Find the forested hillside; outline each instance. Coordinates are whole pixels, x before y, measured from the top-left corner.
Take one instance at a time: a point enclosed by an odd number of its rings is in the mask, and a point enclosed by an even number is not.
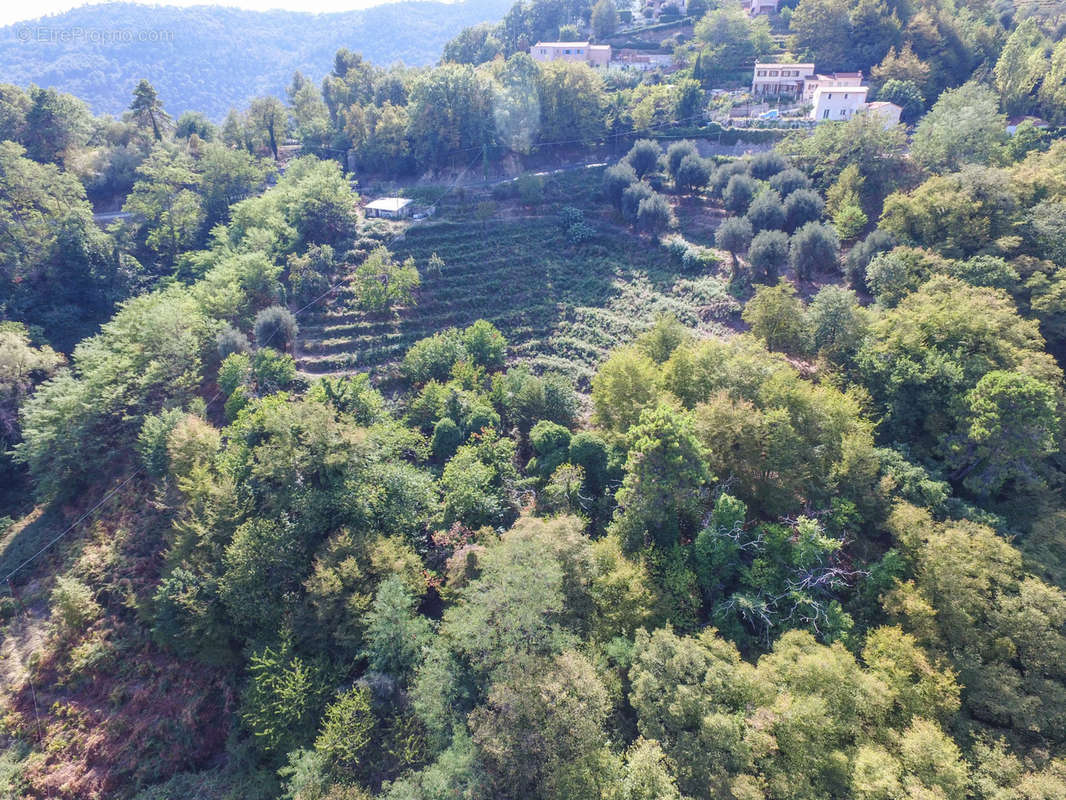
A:
[[[275,10],[262,12],[207,5],[183,7],[113,3],[85,6],[33,21],[34,8],[25,8],[27,21],[0,29],[0,73],[5,81],[24,86],[32,84],[73,94],[86,101],[95,113],[119,114],[126,107],[130,90],[142,77],[151,80],[174,112],[198,111],[219,122],[232,107],[242,107],[258,95],[282,96],[296,70],[317,81],[329,71],[335,52],[343,47],[358,51],[376,63],[421,66],[436,62],[444,43],[466,26],[497,18],[508,6],[503,0],[463,0],[454,3],[409,1],[386,4],[359,11],[319,14]]]
[[[220,126],[198,111],[179,113],[149,79],[130,85],[120,116],[94,116],[79,97],[34,86],[0,86],[0,798],[111,800],[1057,800],[1066,796],[1066,151],[1062,127],[1064,28],[1051,7],[801,0],[768,23],[723,0],[669,28],[677,69],[636,73],[532,60],[523,47],[541,37],[608,35],[619,11],[609,0],[517,3],[501,22],[460,32],[434,68],[384,67],[342,47],[320,83],[297,73],[282,99],[265,94],[233,109]],[[746,105],[751,59],[771,52],[869,72],[871,94],[907,102],[903,125],[867,113],[817,125],[711,123],[727,104]],[[386,195],[411,199],[412,216],[377,219],[366,202]]]

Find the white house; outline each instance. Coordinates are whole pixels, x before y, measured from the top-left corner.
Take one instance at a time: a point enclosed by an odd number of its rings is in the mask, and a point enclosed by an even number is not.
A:
[[[366,204],[364,211],[367,218],[376,217],[393,219],[409,217],[413,210],[413,202],[410,198],[390,197],[378,199]]]
[[[813,107],[810,118],[817,121],[833,121],[848,120],[857,112],[865,110],[868,87],[859,86],[838,88],[833,87],[816,89],[813,96]]]
[[[764,95],[789,95],[798,97],[802,94],[806,79],[814,77],[814,63],[756,63],[753,76],[752,94],[757,96]]]
[[[885,101],[877,101],[866,104],[866,113],[870,114],[880,119],[886,129],[899,124],[901,115],[903,108],[894,103]]]
[[[746,0],[749,14],[752,18],[761,14],[765,15],[777,13],[779,6],[779,0]]]
[[[817,74],[804,80],[802,99],[806,102],[812,102],[816,89],[823,88],[857,87],[862,85],[863,73],[859,72],[837,72],[829,74]]]
[[[530,48],[530,55],[535,61],[546,62],[560,60],[586,63],[594,67],[607,67],[611,59],[611,45],[596,45],[586,42],[538,42]]]

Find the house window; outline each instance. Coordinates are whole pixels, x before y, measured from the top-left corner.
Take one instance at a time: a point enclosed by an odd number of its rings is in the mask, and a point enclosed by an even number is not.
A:
[[[840,115],[842,116],[840,117],[846,117],[847,113],[846,109],[841,109]]]
[[[846,92],[844,95],[844,96],[845,101],[848,97],[848,95]]]
[[[577,52],[577,54],[583,54],[583,49],[579,49],[575,52]]]
[[[823,114],[823,119],[828,119],[829,117],[829,113],[830,113],[829,109],[826,109]]]

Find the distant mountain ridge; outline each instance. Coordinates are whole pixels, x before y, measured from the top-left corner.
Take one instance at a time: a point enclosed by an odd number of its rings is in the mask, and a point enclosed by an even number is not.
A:
[[[330,70],[335,52],[342,46],[363,54],[366,59],[383,66],[399,61],[412,66],[436,63],[445,43],[466,26],[502,17],[511,0],[464,0],[454,3],[407,0],[348,12],[317,14],[288,11],[253,11],[217,6],[180,7],[111,3],[80,7],[64,13],[0,28],[0,81],[24,86],[32,83],[69,92],[85,100],[96,113],[118,114],[128,106],[133,88],[141,77],[151,81],[171,114],[196,109],[219,121],[231,107],[244,107],[252,97],[268,94],[281,96],[296,69],[317,82]]]

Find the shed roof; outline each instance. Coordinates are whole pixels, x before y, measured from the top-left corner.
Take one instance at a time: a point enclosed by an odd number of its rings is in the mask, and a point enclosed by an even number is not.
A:
[[[398,197],[385,197],[373,201],[367,204],[365,208],[376,210],[397,212],[413,202],[411,199]]]

